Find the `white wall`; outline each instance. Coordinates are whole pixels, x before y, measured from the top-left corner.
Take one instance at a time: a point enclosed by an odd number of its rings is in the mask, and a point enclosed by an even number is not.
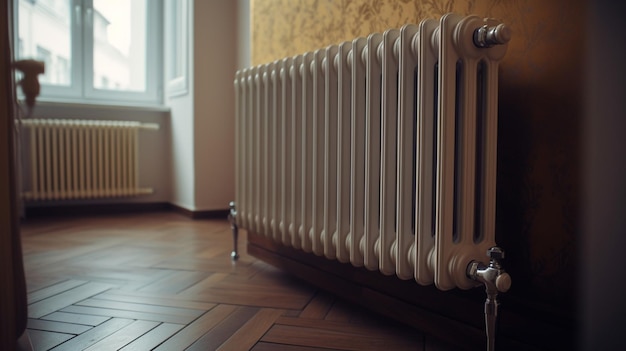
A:
[[[194,73],[192,47],[187,46],[187,77],[186,92],[179,93],[170,97],[169,84],[165,82],[166,89],[164,102],[170,108],[171,120],[171,130],[170,151],[172,156],[171,168],[167,173],[171,175],[172,192],[170,202],[176,206],[191,210],[195,209],[194,181],[195,173],[194,156],[195,152],[194,143],[194,111],[193,86],[190,82]],[[173,59],[172,55],[177,54],[173,48],[171,32],[165,29],[164,36],[165,42],[164,67],[170,67],[170,63]],[[187,28],[189,35],[189,42],[193,42],[194,37],[193,28],[193,1],[190,1],[190,7],[187,14],[188,18]],[[170,18],[165,11],[165,28],[170,28]]]
[[[229,0],[217,1],[190,1],[191,11],[190,25],[191,29],[189,53],[190,62],[189,73],[189,91],[186,95],[167,98],[166,102],[171,107],[172,123],[172,203],[180,207],[193,211],[200,211],[226,209],[229,201],[234,200],[234,96],[233,81],[236,67],[238,43],[237,32],[237,2]],[[166,53],[166,67],[169,58]]]
[[[195,210],[212,210],[228,208],[228,204],[234,197],[234,92],[233,81],[235,74],[237,58],[237,2],[229,0],[217,1],[194,1],[194,38],[193,42],[194,72],[193,80],[194,92],[194,137],[195,159]]]
[[[177,96],[166,100],[170,107],[171,121],[171,139],[169,144],[171,156],[171,169],[161,171],[171,176],[171,198],[168,200],[174,205],[191,210],[195,209],[194,188],[195,171],[194,166],[194,146],[193,119],[194,115],[193,108],[193,100],[191,94]]]

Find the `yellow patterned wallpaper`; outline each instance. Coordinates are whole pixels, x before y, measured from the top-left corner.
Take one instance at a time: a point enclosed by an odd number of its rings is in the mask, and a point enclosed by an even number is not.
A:
[[[569,46],[566,41],[575,41],[579,43],[581,39],[576,34],[583,34],[580,21],[583,17],[583,1],[559,0],[426,0],[420,1],[402,0],[252,0],[252,61],[254,65],[263,63],[313,50],[375,32],[381,32],[390,28],[398,28],[407,23],[416,23],[425,18],[437,18],[446,13],[473,14],[483,17],[490,17],[502,20],[513,29],[514,37],[509,46],[509,60],[513,60],[527,62],[529,67],[539,68],[544,62],[533,62],[541,59],[546,51],[552,51],[549,55],[566,55],[566,52],[549,50],[553,43],[561,47]],[[549,60],[554,63],[559,60]]]
[[[562,311],[574,314],[576,282],[577,243],[579,229],[580,183],[582,102],[584,91],[582,79],[585,32],[585,0],[305,0],[252,0],[251,14],[252,61],[254,65],[302,53],[391,28],[398,28],[407,23],[416,23],[425,18],[437,18],[446,13],[472,14],[499,19],[511,28],[513,36],[500,70],[500,99],[499,120],[497,242],[507,250],[507,269],[512,273],[515,283],[511,293],[562,307]]]

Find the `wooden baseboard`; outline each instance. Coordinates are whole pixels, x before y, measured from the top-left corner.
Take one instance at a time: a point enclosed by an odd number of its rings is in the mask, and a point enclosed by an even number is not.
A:
[[[170,204],[165,202],[159,202],[157,203],[121,203],[66,205],[34,205],[25,207],[24,215],[26,219],[31,218],[69,216],[84,216],[113,214],[130,213],[140,213],[166,211],[170,210]]]
[[[188,217],[192,219],[226,219],[229,213],[229,209],[217,210],[190,210],[173,204],[169,204],[172,210]]]
[[[156,203],[121,203],[99,204],[61,205],[48,205],[26,206],[24,215],[26,219],[32,218],[68,216],[85,216],[115,214],[128,213],[143,213],[169,211],[174,211],[192,219],[226,219],[229,212],[229,209],[219,210],[197,211],[189,210],[167,202],[160,202]]]
[[[478,350],[486,348],[483,313],[485,295],[482,289],[440,291],[433,286],[421,286],[412,280],[403,281],[393,276],[384,276],[379,272],[355,267],[348,263],[342,263],[281,245],[262,235],[248,232],[247,253],[286,271],[305,281],[373,311],[411,326],[420,331],[450,343],[461,349]],[[516,306],[514,301],[507,300],[505,294],[499,316],[497,343],[499,349],[508,350],[563,349],[575,349],[576,334],[573,330],[551,322],[545,314]]]

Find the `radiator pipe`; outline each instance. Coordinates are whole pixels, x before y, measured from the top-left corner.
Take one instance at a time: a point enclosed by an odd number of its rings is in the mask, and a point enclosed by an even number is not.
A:
[[[492,247],[487,252],[487,256],[491,258],[488,266],[481,262],[475,261],[470,262],[467,268],[467,276],[472,279],[484,283],[487,296],[484,307],[487,344],[487,351],[495,351],[495,345],[496,324],[499,304],[497,297],[499,292],[504,292],[508,291],[511,285],[511,278],[509,274],[505,272],[501,265],[500,260],[504,258],[504,251],[498,247]]]
[[[231,259],[234,261],[239,258],[238,249],[238,227],[236,222],[236,218],[237,214],[236,205],[234,201],[229,202],[230,211],[228,217],[231,227],[233,234],[233,250],[231,253]]]

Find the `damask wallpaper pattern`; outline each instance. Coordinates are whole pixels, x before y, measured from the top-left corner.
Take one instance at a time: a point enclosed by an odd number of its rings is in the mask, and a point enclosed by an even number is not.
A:
[[[398,28],[407,23],[416,23],[425,18],[438,18],[449,12],[500,19],[511,28],[513,36],[500,69],[500,86],[498,172],[497,240],[507,251],[507,268],[515,279],[511,294],[546,306],[557,311],[575,317],[577,244],[579,240],[579,213],[581,190],[579,171],[581,160],[583,80],[583,59],[585,43],[585,1],[579,0],[362,0],[252,0],[251,17],[252,61],[255,65],[294,55],[391,28]]]

